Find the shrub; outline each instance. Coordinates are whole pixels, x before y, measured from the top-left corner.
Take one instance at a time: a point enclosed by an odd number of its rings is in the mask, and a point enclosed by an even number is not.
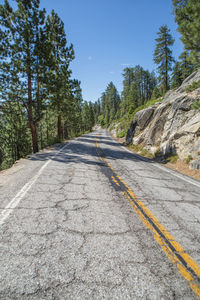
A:
[[[189,154],[186,160],[186,162],[188,165],[193,158],[190,154]]]
[[[154,156],[151,152],[146,149],[140,144],[135,145],[131,144],[133,145],[129,145],[129,148],[133,150],[135,152],[139,153],[139,154],[148,158],[152,159]]]
[[[193,109],[200,110],[200,99],[199,99],[195,101],[192,106]]]
[[[194,82],[188,86],[185,90],[187,91],[185,92],[191,92],[196,89],[199,88],[200,88],[200,80],[196,82]]]
[[[166,156],[165,158],[166,162],[175,163],[176,163],[179,158],[178,155],[171,154],[171,155]]]
[[[122,131],[119,133],[117,133],[117,138],[121,138],[126,136],[126,131]]]

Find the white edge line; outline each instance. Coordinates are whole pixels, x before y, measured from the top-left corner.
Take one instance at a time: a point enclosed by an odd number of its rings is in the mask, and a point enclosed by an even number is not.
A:
[[[180,174],[180,175],[175,172],[177,171],[170,170],[163,166],[158,165],[157,163],[153,162],[152,165],[166,172],[171,174],[172,175],[181,179],[200,188],[200,184],[194,181],[184,177],[184,175]],[[124,149],[128,152],[134,155],[140,159],[142,161],[147,162],[147,159],[146,159],[142,157],[136,153],[133,152],[120,144],[116,141],[114,139],[111,135],[110,136],[114,142],[120,145]]]
[[[49,163],[63,150],[72,143],[70,143],[70,142],[65,145],[52,157],[44,164],[33,178],[22,187],[22,188],[16,195],[8,204],[5,208],[1,213],[0,218],[0,227],[8,217],[17,206],[26,194],[37,180]]]
[[[170,170],[169,171],[166,167],[158,165],[157,163],[153,162],[152,165],[168,173],[170,173],[170,174],[183,180],[200,188],[200,184],[198,184],[198,183],[184,177],[185,176],[180,174],[174,173],[177,171]],[[131,153],[136,156],[138,156],[138,158],[142,161],[146,162],[146,160],[141,157],[135,153],[123,146],[121,147],[127,151],[127,152]]]

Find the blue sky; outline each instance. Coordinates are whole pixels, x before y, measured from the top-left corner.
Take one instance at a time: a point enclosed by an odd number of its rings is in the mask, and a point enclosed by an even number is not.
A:
[[[155,42],[156,34],[160,26],[166,24],[171,29],[171,33],[175,40],[173,48],[173,54],[176,59],[179,56],[183,49],[172,12],[172,0],[71,0],[41,0],[41,7],[45,7],[48,13],[53,9],[56,11],[64,22],[68,41],[69,43],[73,43],[76,57],[71,64],[71,68],[73,72],[73,77],[80,80],[84,100],[91,101],[95,101],[99,98],[109,82],[113,81],[120,93],[122,90],[122,83],[123,79],[122,74],[124,68],[130,66],[141,65],[144,69],[155,70],[156,68],[153,62],[153,54],[155,47]],[[0,4],[5,1],[0,0]]]

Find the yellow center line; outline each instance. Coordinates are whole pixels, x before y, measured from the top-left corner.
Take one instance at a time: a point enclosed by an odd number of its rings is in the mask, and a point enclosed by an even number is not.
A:
[[[189,283],[192,289],[200,299],[200,267],[186,252],[182,247],[175,239],[157,219],[147,207],[139,200],[131,189],[121,178],[106,159],[97,150],[97,153],[100,158],[112,172],[111,178],[114,183],[122,188],[122,194],[126,197],[133,208],[148,229],[152,232],[154,237],[157,242],[161,247],[169,258],[173,264],[175,264],[178,269],[180,273]],[[95,141],[95,145],[99,150],[98,140],[96,136]]]

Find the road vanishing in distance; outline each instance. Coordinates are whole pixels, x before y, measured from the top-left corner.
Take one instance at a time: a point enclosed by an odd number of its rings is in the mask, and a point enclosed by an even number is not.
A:
[[[100,130],[70,141],[64,145],[40,152],[20,161],[10,169],[0,173],[0,252],[0,300],[15,299],[25,300],[54,299],[144,299],[152,300],[169,299],[200,299],[200,182],[166,168],[130,152],[113,140],[105,130]]]

